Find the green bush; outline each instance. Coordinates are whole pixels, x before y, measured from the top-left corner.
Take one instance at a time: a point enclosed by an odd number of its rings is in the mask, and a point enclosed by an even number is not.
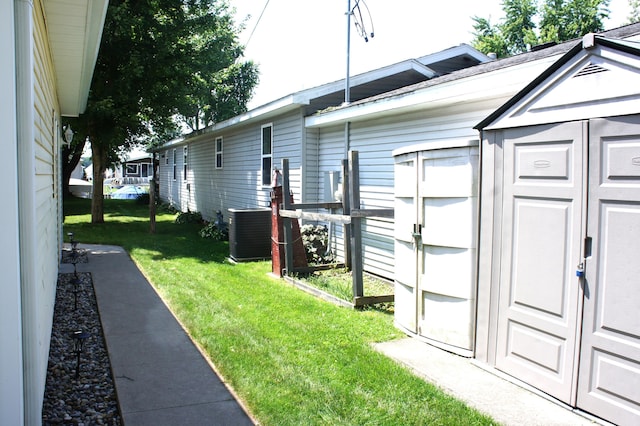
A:
[[[217,226],[214,222],[209,223],[199,231],[199,235],[204,238],[212,239],[216,241],[227,241],[229,237],[227,228],[222,229]]]
[[[150,196],[148,193],[144,193],[137,196],[136,201],[138,204],[147,205],[149,204],[150,200]]]
[[[200,223],[204,222],[203,221],[202,216],[200,212],[194,212],[189,211],[185,212],[179,212],[174,222],[177,224]]]
[[[335,262],[335,258],[333,254],[328,252],[328,241],[329,237],[328,228],[323,225],[316,225],[306,224],[301,227],[301,235],[307,256],[307,261],[311,264],[326,264]]]

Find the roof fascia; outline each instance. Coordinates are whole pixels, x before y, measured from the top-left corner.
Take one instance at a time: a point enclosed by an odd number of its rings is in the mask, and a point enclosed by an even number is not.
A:
[[[436,72],[420,62],[414,59],[410,59],[350,77],[350,83],[352,87],[368,83],[398,74],[410,70],[414,70],[424,75],[428,78],[432,78],[436,76]],[[298,92],[292,95],[302,100],[303,98],[308,103],[313,99],[330,94],[343,91],[344,89],[344,79],[332,82]]]
[[[508,77],[529,69],[532,77],[550,65],[559,55],[555,55],[495,70],[418,89],[393,96],[343,107],[330,111],[322,112],[305,118],[305,127],[313,128],[339,124],[349,121],[359,121],[397,113],[401,111],[410,111],[425,107],[431,109],[444,107],[459,103],[477,102],[502,96],[506,96],[510,93],[514,93],[513,84],[521,84],[519,80],[511,83]],[[491,83],[487,80],[499,80],[501,84]],[[472,90],[477,87],[485,87],[485,90]]]
[[[457,56],[464,54],[467,54],[482,63],[494,60],[471,46],[463,43],[457,46],[417,58],[417,61],[428,66],[431,63],[439,62]]]
[[[158,147],[153,148],[151,152],[156,152],[187,143],[195,142],[210,138],[211,135],[218,134],[226,130],[249,125],[258,121],[265,121],[277,116],[296,110],[302,106],[306,105],[305,101],[300,99],[294,95],[289,95],[224,121],[215,124],[206,128],[174,139],[166,142]]]

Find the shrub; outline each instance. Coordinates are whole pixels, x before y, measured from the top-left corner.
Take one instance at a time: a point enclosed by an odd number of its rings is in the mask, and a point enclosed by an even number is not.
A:
[[[185,212],[179,212],[175,220],[176,224],[199,223],[203,222],[202,216],[200,212],[194,212],[189,211]]]
[[[148,193],[144,193],[137,196],[136,201],[138,204],[147,205],[149,204],[150,200],[150,196]]]
[[[227,228],[220,228],[215,222],[209,223],[199,231],[199,235],[203,238],[208,238],[212,239],[216,241],[227,241],[229,237]]]
[[[328,239],[329,235],[327,227],[323,225],[316,225],[306,224],[301,227],[301,235],[307,256],[307,261],[311,264],[322,264],[333,263],[335,260],[334,255],[327,252],[328,244]]]

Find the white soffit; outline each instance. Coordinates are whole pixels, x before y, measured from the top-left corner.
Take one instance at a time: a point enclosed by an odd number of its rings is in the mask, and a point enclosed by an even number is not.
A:
[[[489,130],[577,120],[599,117],[634,114],[640,112],[640,56],[596,44],[595,48],[582,50],[487,126],[482,130]]]
[[[83,112],[86,106],[89,91],[100,44],[101,37],[108,4],[108,0],[43,0],[45,18],[55,72],[58,97],[62,116],[76,116]]]

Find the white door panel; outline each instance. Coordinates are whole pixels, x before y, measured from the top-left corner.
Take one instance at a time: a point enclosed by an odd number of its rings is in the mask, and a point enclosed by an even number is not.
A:
[[[578,404],[581,408],[621,425],[640,424],[640,116],[592,120],[590,124],[590,179],[587,235],[591,238],[591,251],[586,260],[585,296],[578,394]]]
[[[499,300],[496,367],[525,381],[567,403],[572,403],[575,378],[576,338],[581,291],[574,269],[581,259],[581,237],[583,233],[583,194],[584,123],[577,122],[559,125],[507,130],[504,135],[504,163],[503,200],[504,204],[501,281]]]

